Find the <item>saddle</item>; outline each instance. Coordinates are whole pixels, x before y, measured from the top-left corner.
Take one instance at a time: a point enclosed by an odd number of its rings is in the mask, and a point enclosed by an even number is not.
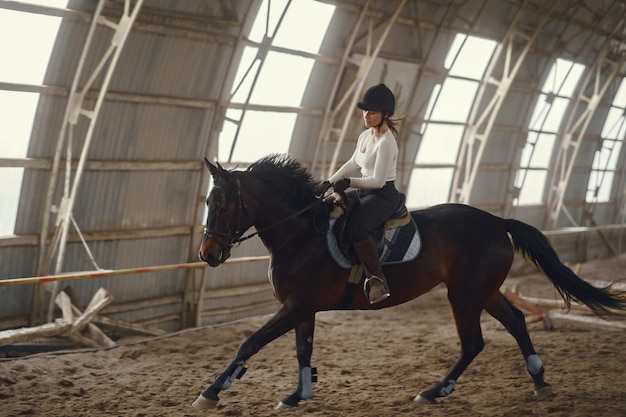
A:
[[[396,208],[387,221],[371,233],[381,256],[381,264],[407,261],[416,258],[421,244],[420,237],[413,219],[405,204],[406,196],[402,193]],[[358,196],[351,192],[345,205],[345,212],[336,219],[331,219],[328,234],[328,243],[329,249],[335,260],[342,267],[349,268],[353,265],[359,264],[359,260],[347,235],[346,225],[351,214],[360,203]]]

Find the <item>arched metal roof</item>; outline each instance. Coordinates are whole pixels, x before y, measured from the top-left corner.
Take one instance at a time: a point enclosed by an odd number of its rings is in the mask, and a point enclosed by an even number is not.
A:
[[[0,278],[11,278],[90,269],[94,266],[78,231],[100,267],[111,269],[194,261],[203,223],[204,201],[209,179],[201,158],[215,159],[227,110],[287,112],[297,114],[289,152],[321,179],[350,156],[361,125],[353,107],[365,87],[382,81],[394,89],[405,119],[398,139],[401,151],[397,186],[404,192],[420,195],[421,189],[411,188],[411,179],[423,168],[446,168],[452,173],[448,200],[467,203],[503,216],[514,216],[544,229],[621,224],[625,214],[623,151],[619,155],[608,201],[586,201],[588,184],[610,106],[624,76],[624,21],[626,6],[622,1],[456,0],[323,0],[336,8],[318,53],[295,51],[274,44],[269,32],[261,43],[247,38],[258,13],[266,13],[266,4],[259,0],[101,1],[71,0],[65,9],[0,0],[0,8],[63,17],[43,85],[0,82],[1,90],[36,92],[41,94],[26,158],[0,158],[1,167],[24,167],[24,175],[14,236],[0,237]],[[434,93],[450,75],[445,60],[458,33],[494,41],[495,49],[477,83],[468,118],[458,124],[464,132],[451,163],[416,162],[427,123],[435,123],[427,112]],[[585,67],[569,101],[546,172],[548,180],[541,204],[519,205],[520,185],[516,181],[535,106],[556,59],[565,59]],[[237,68],[246,47],[256,48],[259,62],[274,50],[315,60],[309,81],[300,106],[270,106],[231,100]],[[118,278],[106,282],[120,302],[181,292],[184,305],[198,285],[202,272],[177,272],[175,280],[154,273],[135,285]],[[1,289],[0,318],[32,313],[33,321],[41,320],[49,291],[43,286]],[[603,236],[610,253],[618,251],[622,243],[620,237]],[[82,284],[83,294],[94,293],[96,282]],[[244,279],[254,281],[256,270],[243,270]],[[231,167],[249,163],[235,159],[222,162]],[[295,2],[271,2],[281,11]],[[263,148],[265,131],[259,131],[256,146]],[[242,255],[264,253],[260,244]],[[289,87],[276,80],[276,94]]]

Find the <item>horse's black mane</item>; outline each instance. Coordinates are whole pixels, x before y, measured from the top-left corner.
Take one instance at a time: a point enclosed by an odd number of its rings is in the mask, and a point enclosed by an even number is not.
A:
[[[294,197],[298,200],[305,204],[313,202],[315,198],[315,194],[318,184],[313,178],[306,168],[301,165],[300,162],[284,154],[271,154],[251,164],[247,170],[256,177],[271,184],[280,190]]]
[[[271,185],[279,191],[288,204],[294,208],[303,208],[308,205],[312,204],[317,200],[316,191],[320,183],[314,179],[307,169],[300,164],[301,163],[285,154],[271,154],[251,164],[246,171],[262,181]],[[327,219],[331,208],[329,204],[324,203],[320,206],[323,210],[310,210],[302,215],[315,223]]]

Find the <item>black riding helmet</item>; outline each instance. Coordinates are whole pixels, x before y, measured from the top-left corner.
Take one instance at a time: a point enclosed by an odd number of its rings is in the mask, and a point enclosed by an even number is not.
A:
[[[362,110],[369,111],[381,111],[386,113],[393,114],[395,109],[395,97],[391,90],[383,84],[378,84],[378,85],[370,87],[365,93],[361,102],[357,103],[357,107]]]

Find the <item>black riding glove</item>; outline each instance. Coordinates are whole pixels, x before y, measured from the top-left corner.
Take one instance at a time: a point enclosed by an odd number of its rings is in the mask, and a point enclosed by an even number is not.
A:
[[[318,188],[316,194],[317,196],[322,197],[326,192],[332,185],[329,181],[325,180],[327,181],[322,182]]]
[[[345,191],[350,185],[350,178],[344,178],[332,184],[334,191],[339,193]]]

